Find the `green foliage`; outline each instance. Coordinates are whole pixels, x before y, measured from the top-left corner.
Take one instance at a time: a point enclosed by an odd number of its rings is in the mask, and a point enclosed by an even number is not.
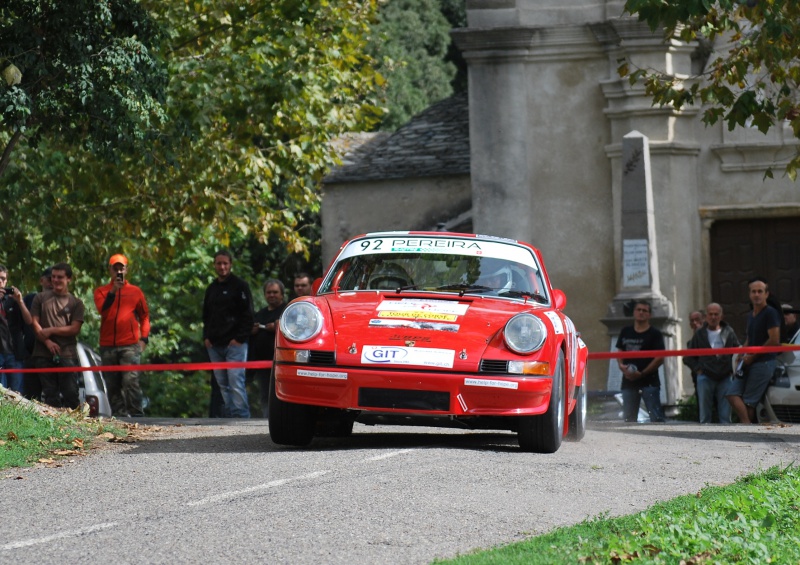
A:
[[[707,487],[697,493],[655,505],[641,513],[612,519],[602,516],[519,543],[450,560],[435,562],[461,565],[491,563],[520,564],[583,563],[601,564],[624,563],[649,564],[698,563],[797,563],[800,559],[800,515],[797,504],[797,493],[800,486],[800,468],[791,466],[786,468],[772,468],[759,474],[749,475],[726,487]]]
[[[98,420],[84,419],[82,412],[76,411],[55,417],[44,416],[31,408],[20,406],[4,397],[0,387],[0,429],[3,433],[0,437],[0,469],[29,466],[41,459],[51,462],[53,456],[82,454],[94,437],[100,434],[125,435],[118,428]]]
[[[384,95],[389,110],[380,126],[385,129],[395,129],[432,104],[452,94],[452,81],[456,73],[456,66],[447,58],[451,44],[449,33],[451,26],[442,11],[440,0],[389,0],[380,8],[378,24],[373,27],[373,34],[367,51],[379,61],[378,69],[386,79]],[[458,14],[450,1],[448,7],[456,18]]]
[[[620,75],[630,75],[631,83],[642,81],[648,94],[660,105],[671,105],[677,109],[686,104],[696,104],[704,106],[703,121],[709,125],[723,119],[731,131],[736,127],[755,127],[764,134],[778,123],[788,123],[796,137],[800,137],[800,97],[796,96],[800,76],[800,44],[796,39],[800,33],[800,4],[794,0],[722,0],[714,2],[703,0],[668,2],[661,0],[627,0],[626,10],[648,24],[652,30],[664,29],[665,37],[687,42],[698,41],[702,49],[714,46],[721,50],[715,59],[708,61],[701,77],[674,76],[650,69],[631,70],[624,61],[619,67]],[[787,165],[786,173],[794,180],[800,160],[799,154]]]
[[[34,290],[41,269],[58,261],[70,261],[76,274],[71,288],[87,305],[87,319],[80,338],[95,346],[99,320],[92,302],[92,289],[107,282],[106,262],[112,253],[123,252],[132,260],[130,279],[143,288],[152,309],[153,335],[144,362],[207,361],[199,340],[202,292],[213,277],[210,254],[219,246],[233,249],[235,271],[257,289],[265,276],[278,276],[288,283],[296,269],[318,273],[319,215],[319,182],[336,160],[330,141],[343,132],[371,129],[381,115],[372,98],[382,81],[364,47],[378,8],[375,0],[320,2],[316,0],[180,1],[37,2],[17,0],[2,4],[0,55],[8,56],[9,13],[23,30],[48,25],[55,41],[75,44],[87,59],[101,47],[95,42],[89,50],[89,37],[116,37],[131,25],[122,25],[138,13],[138,39],[153,54],[150,81],[164,90],[152,93],[148,122],[141,112],[126,118],[102,109],[100,86],[138,111],[145,98],[129,100],[133,87],[116,74],[124,63],[144,63],[119,54],[102,80],[94,76],[88,99],[59,91],[59,101],[77,117],[52,113],[36,132],[36,143],[19,143],[3,179],[5,223],[0,261],[10,267],[13,284],[27,291]],[[188,383],[188,390],[169,392],[148,375],[151,414],[165,406],[182,414],[195,413],[208,379],[164,375],[163,381]],[[109,130],[99,137],[87,122],[95,110],[125,131],[117,146]],[[15,58],[22,73],[21,84],[9,88],[0,83],[0,96],[20,96],[31,72]],[[5,116],[0,124],[0,144],[10,144],[16,134]],[[50,16],[64,12],[78,23],[61,28]],[[146,148],[131,152],[126,140],[147,140]],[[163,114],[154,114],[159,97],[164,97]],[[31,120],[22,139],[34,140]]]
[[[14,144],[22,132],[33,145],[45,137],[81,145],[104,156],[114,155],[117,150],[137,148],[152,140],[156,128],[164,122],[165,116],[162,105],[165,99],[166,69],[158,54],[161,30],[136,0],[73,0],[69,2],[54,0],[6,0],[0,8],[0,70],[17,69],[15,78],[0,84],[0,131],[5,131],[4,157],[0,162],[0,176],[6,167]]]

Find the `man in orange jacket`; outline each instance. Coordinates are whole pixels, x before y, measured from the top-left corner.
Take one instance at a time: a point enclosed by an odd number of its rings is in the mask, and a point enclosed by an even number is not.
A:
[[[144,294],[141,289],[126,280],[128,261],[123,254],[115,254],[109,260],[109,271],[112,278],[109,284],[97,288],[94,292],[94,301],[101,318],[100,341],[100,353],[103,365],[138,365],[142,354],[148,342],[150,327],[149,311]],[[113,414],[119,417],[143,416],[142,395],[138,373],[135,369],[109,374],[106,380]]]

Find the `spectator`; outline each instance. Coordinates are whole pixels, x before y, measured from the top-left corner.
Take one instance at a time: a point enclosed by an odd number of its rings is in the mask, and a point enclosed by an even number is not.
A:
[[[692,336],[699,329],[703,326],[703,320],[704,316],[702,311],[698,310],[692,311],[689,315],[689,323]],[[691,370],[691,376],[695,391],[695,396],[697,396],[697,376],[694,370]],[[691,343],[691,339],[687,343],[687,347],[689,347],[689,343]]]
[[[276,279],[268,279],[263,286],[263,292],[268,306],[255,313],[255,321],[250,339],[248,353],[248,361],[267,360],[273,360],[274,356],[275,338],[279,319],[286,306],[284,298],[285,288],[283,283]],[[267,369],[256,369],[255,374],[259,388],[262,417],[268,418],[268,390],[271,370]]]
[[[695,332],[703,326],[704,322],[704,316],[702,311],[697,310],[689,313],[689,323],[691,331]]]
[[[8,268],[0,264],[0,367],[7,369],[21,369],[27,354],[24,342],[24,327],[32,322],[29,311],[24,302],[19,289],[8,285]],[[0,384],[5,387],[21,394],[24,393],[23,372],[0,374]]]
[[[100,353],[103,365],[138,365],[149,339],[150,325],[149,309],[144,294],[140,288],[126,280],[128,261],[123,254],[115,254],[109,260],[108,269],[111,276],[111,282],[94,290],[94,302],[101,317],[100,338]],[[109,372],[106,376],[106,382],[113,414],[118,417],[143,416],[142,395],[138,370],[127,370],[120,372]]]
[[[763,395],[775,370],[777,353],[751,353],[739,358],[742,369],[731,382],[728,392],[728,399],[742,424],[754,423],[756,417],[755,408]],[[767,304],[769,294],[768,285],[765,279],[758,277],[748,281],[750,300],[753,308],[747,319],[745,346],[779,346],[781,319],[778,310]]]
[[[34,297],[31,310],[32,324],[37,341],[33,353],[33,366],[37,368],[78,367],[77,340],[84,318],[84,303],[69,292],[69,287],[73,274],[71,267],[66,263],[58,263],[52,267],[51,276],[52,290],[45,290]],[[76,373],[71,372],[40,373],[44,402],[57,407],[64,406],[74,409],[80,405]]]
[[[719,422],[723,424],[731,424],[731,406],[726,397],[732,371],[732,355],[711,355],[707,356],[684,356],[683,361],[697,376],[696,386],[699,410],[699,420],[701,424],[711,423],[714,402],[716,401]],[[718,303],[710,303],[706,309],[706,322],[694,335],[688,344],[688,349],[730,348],[739,346],[739,341],[731,327],[723,321],[723,309]]]
[[[644,400],[651,422],[665,422],[665,416],[660,400],[660,384],[658,368],[663,362],[663,358],[642,358],[618,359],[618,365],[623,375],[621,388],[623,397],[623,415],[626,422],[637,422],[640,400]],[[650,325],[651,309],[649,302],[636,299],[633,311],[634,325],[623,327],[616,343],[616,348],[621,351],[665,350],[665,346],[662,332]]]
[[[245,281],[232,274],[232,256],[228,250],[219,250],[214,257],[214,266],[217,277],[209,286],[206,291],[203,304],[203,339],[211,362],[243,362],[247,360],[248,340],[252,330],[253,320],[252,296],[249,287]],[[223,415],[227,417],[250,418],[250,413],[247,398],[245,368],[232,368],[230,369],[215,369],[213,373],[224,403]]]
[[[296,297],[307,296],[311,295],[312,287],[311,276],[304,272],[300,272],[295,275],[294,280],[293,287]]]
[[[42,396],[42,391],[40,374],[36,373],[24,373],[24,396],[29,399],[41,400]],[[31,324],[27,324],[24,328],[24,340],[27,353],[24,366],[27,368],[33,368],[33,359],[32,355],[36,341],[35,333]],[[52,290],[51,277],[51,268],[47,267],[43,272],[39,279],[40,291],[48,290]],[[32,307],[33,300],[37,293],[33,292],[25,295],[23,301],[29,312]]]
[[[784,319],[784,333],[781,339],[781,343],[789,343],[800,328],[800,324],[797,318],[797,311],[789,304],[782,304],[781,307]]]

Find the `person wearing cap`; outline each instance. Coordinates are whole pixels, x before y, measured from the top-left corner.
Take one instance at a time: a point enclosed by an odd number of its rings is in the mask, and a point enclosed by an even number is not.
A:
[[[784,333],[781,340],[782,343],[789,343],[800,328],[800,323],[797,318],[797,312],[792,305],[785,303],[781,305],[782,312],[784,319]]]
[[[143,290],[127,281],[127,272],[128,260],[123,254],[115,254],[109,259],[108,268],[111,278],[111,282],[94,290],[94,302],[101,317],[100,340],[100,353],[103,365],[120,365],[125,366],[138,365],[149,338],[150,326],[149,310]],[[143,415],[142,396],[138,370],[127,370],[109,374],[106,379],[113,415],[122,417]]]

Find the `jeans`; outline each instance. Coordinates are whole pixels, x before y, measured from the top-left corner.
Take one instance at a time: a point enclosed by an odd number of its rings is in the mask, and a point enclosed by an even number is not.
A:
[[[718,416],[721,424],[731,424],[731,406],[726,397],[728,393],[730,379],[726,378],[720,381],[716,381],[703,374],[697,376],[696,388],[699,408],[699,419],[701,424],[711,423],[714,400],[716,399]]]
[[[623,403],[623,414],[625,422],[637,422],[640,402],[643,399],[645,403],[651,422],[665,422],[665,415],[660,400],[660,387],[656,386],[650,386],[639,388],[626,388],[622,389]]]
[[[4,373],[0,374],[0,385],[11,390],[21,394],[24,392],[23,381],[23,374],[21,373]],[[23,366],[23,362],[16,360],[15,355],[12,353],[4,354],[0,353],[0,367],[7,369],[21,369]]]
[[[224,401],[224,417],[249,418],[250,414],[246,386],[245,368],[236,368],[234,369],[214,369],[214,374]],[[248,347],[246,343],[238,346],[214,346],[207,349],[210,361],[214,363],[219,362],[246,362]]]
[[[113,372],[108,371],[104,374],[113,415],[118,417],[137,416],[143,416],[142,395],[138,371]],[[139,365],[141,356],[141,348],[139,343],[125,346],[100,346],[100,353],[103,365]]]

